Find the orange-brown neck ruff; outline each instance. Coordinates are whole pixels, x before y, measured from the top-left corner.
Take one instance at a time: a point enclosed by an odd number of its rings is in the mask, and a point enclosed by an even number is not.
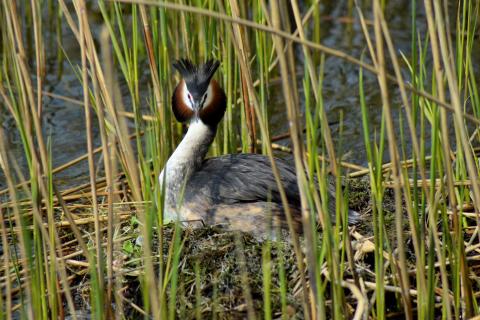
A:
[[[184,90],[186,90],[186,85],[184,80],[182,79],[175,89],[174,93],[172,96],[172,110],[176,118],[180,122],[185,122],[189,120],[194,116],[194,112],[191,108],[187,106],[184,100]]]
[[[222,88],[221,88],[216,80],[212,79],[210,83],[210,93],[212,96],[208,104],[203,106],[199,113],[199,118],[207,125],[211,126],[216,127],[223,117],[226,110],[226,105],[227,101],[226,96]]]

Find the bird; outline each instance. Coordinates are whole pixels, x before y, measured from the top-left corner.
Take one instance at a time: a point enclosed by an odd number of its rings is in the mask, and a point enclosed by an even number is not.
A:
[[[181,59],[174,62],[173,67],[180,73],[181,78],[173,92],[171,104],[173,114],[178,122],[189,124],[187,132],[167,161],[159,177],[159,185],[163,191],[164,197],[163,221],[199,222],[209,225],[224,225],[229,229],[250,232],[256,235],[264,235],[275,226],[286,227],[285,209],[282,203],[280,192],[272,171],[269,158],[265,155],[241,153],[206,158],[207,152],[215,137],[218,125],[223,118],[227,105],[227,98],[223,89],[213,77],[220,65],[218,60],[211,59],[198,65],[187,59]],[[301,232],[301,210],[300,195],[294,166],[285,159],[275,159],[288,202],[295,229]],[[356,222],[358,213],[349,209],[349,222]],[[335,209],[335,201],[332,194],[329,202],[331,208]]]

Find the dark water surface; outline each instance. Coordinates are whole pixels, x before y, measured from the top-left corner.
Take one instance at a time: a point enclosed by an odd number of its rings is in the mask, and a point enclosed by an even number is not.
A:
[[[338,122],[343,116],[343,132],[341,136],[339,123],[330,126],[336,145],[341,145],[347,161],[364,165],[366,161],[363,136],[358,89],[358,67],[334,57],[326,57],[323,96],[330,123]],[[44,101],[44,124],[45,134],[52,142],[53,168],[87,153],[84,112],[82,106],[56,98],[45,96]],[[321,25],[322,44],[345,52],[355,57],[360,57],[363,52],[367,53],[366,43],[354,8],[353,19],[349,19],[348,1],[323,1],[321,7],[323,21]],[[56,45],[47,46],[48,65],[45,90],[57,94],[82,101],[83,88],[67,59],[63,64],[63,72],[60,78],[57,77],[56,54]],[[411,50],[411,5],[409,1],[388,1],[386,15],[392,37],[398,53],[403,53],[409,58]],[[376,76],[365,72],[365,89],[372,139],[379,132],[381,119],[381,98]],[[270,122],[273,136],[287,131],[287,124],[281,88],[279,84],[271,86],[269,106]],[[16,131],[13,119],[4,113],[0,118],[7,131],[11,150],[22,168],[26,168],[20,139]],[[85,181],[88,174],[87,161],[77,165],[56,175],[57,182],[64,187],[76,185],[81,181]],[[65,22],[63,29],[62,46],[73,65],[81,65],[79,45]],[[419,4],[417,10],[417,23],[418,33],[423,37],[426,32],[426,20],[423,10],[423,5]],[[392,105],[398,132],[400,101],[398,93],[391,85]],[[102,25],[98,9],[93,5],[89,11],[93,14],[89,18],[94,31],[98,33]],[[473,61],[480,61],[480,50],[477,42]],[[147,86],[143,84],[142,88],[145,105],[147,97]],[[368,20],[371,15],[371,8],[364,8],[364,14]],[[99,145],[98,131],[94,128],[95,144]],[[54,40],[54,34],[46,34],[46,42]],[[141,77],[148,81],[148,67],[144,67],[145,73]],[[298,77],[299,88],[302,92],[302,76]],[[0,172],[0,186],[4,186],[4,178]],[[407,140],[406,152],[410,157],[410,147]],[[125,100],[124,105],[129,109],[129,101]],[[126,88],[122,88],[126,98],[128,96]],[[289,141],[285,140],[280,143],[288,145]],[[298,68],[304,68],[300,60]],[[297,49],[301,57],[301,48]],[[405,72],[405,79],[410,79]],[[478,75],[478,65],[475,66]]]

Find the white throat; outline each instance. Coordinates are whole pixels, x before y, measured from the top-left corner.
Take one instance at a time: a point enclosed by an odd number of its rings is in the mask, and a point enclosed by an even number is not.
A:
[[[213,140],[214,133],[211,128],[206,125],[198,119],[191,122],[186,134],[169,159],[166,166],[168,171],[168,167],[186,163],[187,162],[196,162],[197,158],[201,158],[200,162],[204,158],[209,147]]]
[[[164,180],[166,184],[164,189],[165,193],[165,203],[166,207],[173,208],[177,207],[176,199],[180,197],[184,186],[195,171],[199,169],[215,136],[215,130],[204,124],[201,120],[197,119],[190,123],[187,133],[168,160],[159,177],[160,187],[162,187]]]

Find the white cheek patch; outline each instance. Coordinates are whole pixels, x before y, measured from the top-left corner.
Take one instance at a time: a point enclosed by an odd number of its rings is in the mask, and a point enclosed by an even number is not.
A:
[[[206,94],[207,95],[205,100],[203,104],[203,108],[207,107],[212,101],[213,97],[213,91],[211,83],[210,83],[207,89]]]
[[[181,94],[182,100],[184,101],[185,105],[189,107],[192,111],[193,110],[193,106],[192,103],[188,97],[189,93],[189,92],[185,83],[186,82],[183,82]]]

